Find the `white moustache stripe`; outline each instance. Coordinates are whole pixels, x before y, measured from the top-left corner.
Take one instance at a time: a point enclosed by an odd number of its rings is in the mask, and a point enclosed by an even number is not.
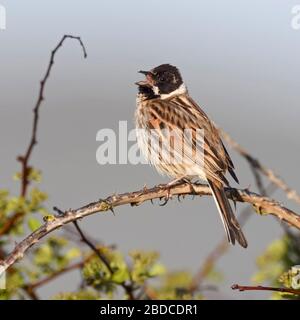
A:
[[[160,94],[160,98],[164,100],[165,99],[167,99],[173,96],[179,95],[187,93],[187,88],[185,84],[183,83],[182,83],[179,88],[168,94]],[[157,92],[155,91],[159,89],[157,87],[153,87],[153,92],[154,90],[155,94],[159,94],[160,93],[155,93]]]

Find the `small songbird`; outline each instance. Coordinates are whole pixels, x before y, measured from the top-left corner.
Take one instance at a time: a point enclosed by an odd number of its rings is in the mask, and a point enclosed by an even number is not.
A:
[[[159,172],[175,179],[169,186],[180,180],[189,181],[196,179],[204,180],[208,183],[222,220],[229,242],[235,244],[236,240],[242,247],[247,248],[247,241],[234,214],[224,189],[229,183],[225,176],[227,169],[236,182],[239,182],[234,172],[234,166],[216,127],[204,112],[190,96],[179,71],[176,67],[169,64],[163,64],[148,71],[138,71],[146,76],[145,80],[137,82],[139,91],[137,95],[137,108],[135,114],[135,119],[138,145],[142,152],[149,161]],[[184,133],[187,129],[192,132],[190,141],[184,140]],[[198,131],[202,132],[202,143],[197,142]],[[171,156],[167,161],[165,155],[169,152]]]

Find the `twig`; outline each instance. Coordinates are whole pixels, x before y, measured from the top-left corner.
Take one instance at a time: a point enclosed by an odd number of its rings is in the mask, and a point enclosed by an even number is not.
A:
[[[25,198],[29,184],[29,180],[28,179],[31,169],[29,162],[31,156],[35,145],[37,144],[37,135],[39,116],[39,112],[41,105],[45,98],[44,97],[45,86],[50,75],[54,62],[55,55],[66,39],[73,39],[78,41],[83,51],[84,59],[88,56],[84,45],[80,37],[75,36],[71,35],[64,35],[55,48],[51,51],[50,60],[47,67],[46,72],[43,78],[40,82],[40,87],[38,96],[33,112],[34,113],[32,129],[31,137],[26,151],[24,155],[18,156],[17,160],[21,163],[21,185],[20,196]],[[16,212],[13,216],[8,219],[0,229],[0,236],[7,233],[19,220],[25,214],[22,212]]]
[[[261,195],[266,196],[268,195],[263,183],[261,175],[259,170],[255,167],[249,162],[251,171],[252,171],[258,190]]]
[[[286,193],[287,198],[294,201],[299,204],[300,204],[300,196],[297,192],[297,191],[288,186],[284,180],[272,170],[268,168],[259,162],[259,160],[255,158],[245,149],[241,146],[234,140],[225,132],[223,130],[219,129],[222,135],[229,145],[248,161],[251,166],[251,167],[255,168],[261,172],[264,175],[275,185]]]
[[[76,263],[71,264],[59,270],[55,271],[49,275],[44,278],[33,283],[26,284],[22,287],[25,289],[30,291],[29,292],[35,289],[45,285],[60,276],[66,273],[74,270],[83,268],[85,264],[86,263],[90,261],[93,256],[93,255],[90,254],[81,261]],[[95,249],[99,250],[99,248],[95,247]]]
[[[24,290],[29,297],[33,300],[40,300],[39,297],[35,291],[34,288],[32,288],[24,286],[22,289]]]
[[[215,264],[218,259],[226,253],[229,248],[229,244],[227,239],[228,238],[224,237],[222,239],[216,246],[209,254],[205,259],[201,266],[199,270],[195,275],[188,290],[189,292],[194,293],[200,286],[203,281],[209,274],[212,271]]]
[[[113,270],[111,267],[109,262],[105,256],[102,253],[92,242],[88,240],[79,226],[77,221],[72,222],[74,223],[76,229],[80,235],[82,240],[98,257],[106,267],[109,271],[111,275],[115,272]]]
[[[66,225],[63,229],[64,234],[62,235],[71,241],[77,244],[81,244],[82,246],[82,239],[78,237],[78,232],[74,227],[70,225]],[[94,243],[98,243],[96,244],[99,245],[103,244],[103,241],[99,239],[92,237],[90,236],[92,235],[87,235],[85,232],[85,236],[89,239],[88,240]],[[108,246],[108,247],[115,250],[116,246],[112,244]]]
[[[129,193],[117,194],[110,196],[104,200],[100,200],[82,207],[76,210],[68,210],[63,215],[49,216],[43,225],[15,246],[14,250],[0,263],[5,270],[12,265],[18,260],[22,258],[26,251],[43,237],[66,224],[98,212],[106,212],[116,207],[128,204],[137,205],[149,200],[167,197],[170,192],[173,195],[181,195],[194,194],[194,190],[198,195],[207,196],[211,196],[210,188],[206,185],[202,184],[194,184],[192,191],[190,183],[182,183],[171,187],[164,185],[157,186],[150,189],[143,189],[138,191]],[[227,187],[226,191],[227,197],[235,201],[251,203],[260,213],[273,215],[279,219],[285,221],[296,228],[300,229],[300,216],[291,210],[284,207],[274,200],[264,197],[248,190],[241,190]]]
[[[77,221],[74,221],[73,224],[74,224],[76,229],[80,235],[82,240],[97,256],[100,260],[106,267],[109,271],[112,277],[113,273],[114,275],[114,270],[112,269],[108,260],[107,259],[97,247],[90,241],[87,238],[79,226]],[[124,282],[123,282],[120,284],[128,295],[129,299],[131,300],[135,300],[133,293],[132,285]]]
[[[45,74],[43,78],[40,82],[40,86],[39,93],[37,101],[33,110],[34,115],[31,138],[26,152],[24,156],[19,156],[18,159],[21,163],[22,167],[21,182],[22,180],[21,187],[21,196],[25,197],[27,189],[29,184],[28,177],[30,172],[30,168],[28,163],[32,153],[34,147],[37,143],[37,135],[39,116],[39,110],[41,105],[44,100],[44,92],[46,83],[50,76],[51,71],[54,64],[54,59],[56,54],[59,49],[63,44],[66,39],[72,39],[77,40],[82,48],[84,57],[85,59],[87,56],[86,49],[80,37],[69,35],[64,35],[55,48],[51,51],[50,60]]]
[[[24,289],[25,288],[30,291],[37,288],[42,286],[48,283],[58,277],[66,273],[77,269],[81,269],[86,261],[86,260],[76,263],[72,264],[60,270],[56,271],[52,273],[48,276],[31,284],[24,285]]]
[[[298,295],[300,295],[300,290],[298,290],[287,288],[268,287],[266,286],[241,286],[237,284],[235,284],[230,287],[234,290],[245,291],[274,291],[284,293],[288,293]]]

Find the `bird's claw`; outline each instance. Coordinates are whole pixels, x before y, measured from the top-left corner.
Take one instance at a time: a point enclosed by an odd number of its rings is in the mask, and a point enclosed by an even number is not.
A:
[[[180,203],[182,200],[183,198],[184,200],[185,196],[186,195],[180,194],[178,196],[177,194],[177,199]],[[182,198],[182,199],[181,200],[181,198]]]
[[[159,206],[165,206],[172,197],[172,195],[170,191],[171,187],[172,186],[161,185],[160,184],[161,188],[166,188],[167,192],[167,193],[165,197],[161,197],[160,200],[163,198],[164,198],[164,202],[159,204]]]

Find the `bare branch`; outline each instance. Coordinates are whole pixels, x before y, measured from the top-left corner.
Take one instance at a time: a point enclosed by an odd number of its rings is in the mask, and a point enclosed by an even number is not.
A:
[[[45,74],[43,78],[40,82],[40,87],[38,96],[33,112],[34,113],[32,129],[31,137],[26,151],[24,155],[18,156],[17,160],[21,163],[21,185],[20,196],[25,198],[29,184],[28,177],[30,173],[31,167],[29,164],[29,161],[33,151],[34,147],[37,143],[37,135],[39,118],[39,114],[40,108],[44,99],[44,94],[46,83],[50,76],[51,71],[55,61],[54,60],[56,54],[59,49],[63,44],[66,39],[73,39],[78,41],[83,51],[84,58],[88,57],[87,56],[86,49],[80,37],[75,36],[71,35],[64,35],[57,45],[51,52],[50,58]],[[1,228],[0,231],[0,236],[6,233],[23,217],[24,213],[22,212],[16,212],[13,216],[9,218]]]
[[[110,273],[112,275],[114,272],[111,267],[109,262],[102,252],[90,241],[88,239],[84,234],[79,225],[77,221],[72,222],[74,223],[76,229],[80,235],[82,240],[97,256],[106,267]]]
[[[171,187],[164,185],[156,186],[150,189],[143,189],[138,191],[129,193],[117,194],[110,196],[104,200],[100,200],[96,202],[91,203],[76,210],[68,210],[62,215],[49,216],[44,224],[38,229],[18,244],[7,258],[0,262],[4,267],[5,270],[12,265],[18,260],[21,259],[27,250],[41,239],[51,232],[69,223],[98,212],[106,212],[116,207],[128,204],[134,205],[138,205],[146,201],[166,197],[170,193],[173,195],[187,195],[196,193],[201,196],[211,196],[210,188],[204,184],[194,184],[192,191],[190,183],[181,183]],[[284,207],[276,201],[266,197],[261,196],[248,190],[242,190],[231,188],[227,188],[226,193],[229,198],[235,201],[251,203],[261,214],[270,214],[286,222],[300,230],[300,216],[291,210]]]
[[[300,290],[298,290],[287,288],[268,287],[264,286],[241,286],[237,284],[235,284],[230,287],[234,290],[245,291],[274,291],[284,293],[289,293],[291,294],[300,295]]]
[[[257,168],[250,164],[250,168],[253,174],[258,190],[261,195],[266,196],[268,195],[263,183],[260,171]]]
[[[31,284],[28,284],[24,285],[24,289],[28,290],[29,292],[42,286],[45,285],[58,277],[66,273],[77,269],[81,269],[86,261],[86,260],[76,263],[72,264],[60,270],[56,271],[52,273],[48,276]]]
[[[272,170],[268,168],[259,162],[259,160],[255,158],[245,149],[234,140],[225,132],[223,130],[219,129],[223,137],[232,148],[234,149],[249,162],[250,166],[258,170],[264,175],[275,185],[286,193],[287,198],[294,201],[300,205],[300,196],[297,191],[288,186],[284,180]]]
[[[226,253],[230,246],[226,237],[223,237],[222,239],[216,246],[209,254],[205,259],[201,266],[201,267],[194,277],[193,277],[191,285],[189,287],[189,292],[194,293],[200,286],[203,281],[210,273],[213,269],[215,265],[217,260],[223,256]]]
[[[34,116],[32,130],[31,138],[26,152],[24,156],[19,156],[18,159],[22,165],[22,171],[21,178],[22,182],[21,187],[21,196],[25,196],[29,182],[28,179],[28,175],[30,172],[30,168],[28,163],[29,161],[34,147],[37,143],[37,135],[39,116],[39,110],[41,105],[44,100],[44,96],[45,86],[50,76],[51,71],[54,64],[54,59],[56,54],[59,49],[63,44],[66,39],[72,39],[77,40],[82,48],[84,57],[85,59],[87,56],[86,49],[80,37],[69,35],[64,35],[55,48],[51,51],[50,60],[45,74],[43,78],[40,82],[40,86],[39,93],[37,101],[33,110]]]

